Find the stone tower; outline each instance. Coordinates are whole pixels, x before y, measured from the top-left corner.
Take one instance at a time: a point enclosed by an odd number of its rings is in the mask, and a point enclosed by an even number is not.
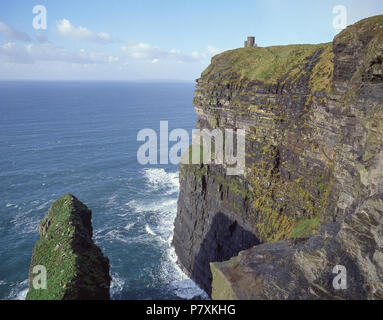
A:
[[[255,41],[255,37],[249,36],[247,39],[247,43],[249,47],[254,47]]]
[[[255,47],[257,46],[255,42],[255,37],[251,36],[249,36],[248,38],[247,36],[247,41],[244,42],[244,47],[247,48],[251,47]]]

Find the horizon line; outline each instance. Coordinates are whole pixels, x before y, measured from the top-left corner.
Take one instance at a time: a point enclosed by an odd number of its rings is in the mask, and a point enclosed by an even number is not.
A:
[[[104,80],[102,79],[98,80],[92,79],[0,79],[0,82],[137,82],[144,82],[148,83],[159,82],[167,83],[172,82],[195,83],[197,79],[195,80],[173,79],[150,79],[144,80],[140,79],[134,80],[120,80],[118,79],[114,80],[108,79]]]

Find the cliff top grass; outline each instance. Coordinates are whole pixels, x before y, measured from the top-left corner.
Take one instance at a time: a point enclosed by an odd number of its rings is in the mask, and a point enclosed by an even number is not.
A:
[[[303,70],[303,66],[308,62],[308,58],[312,56],[320,50],[324,55],[321,60],[322,65],[327,71],[324,76],[328,79],[328,73],[332,73],[332,43],[327,43],[323,44],[307,44],[280,46],[264,47],[243,48],[227,51],[212,58],[211,64],[202,74],[202,78],[208,80],[213,80],[218,79],[223,83],[229,83],[238,80],[246,79],[250,81],[259,81],[268,84],[276,84],[287,79],[291,79]]]
[[[370,17],[362,20],[350,26],[349,26],[335,37],[334,41],[346,43],[351,42],[355,39],[359,39],[361,35],[367,36],[365,35],[370,35],[372,38],[377,36],[381,39],[383,32],[383,15],[378,15],[376,16]]]
[[[342,48],[346,46],[348,51],[355,52],[357,55],[359,51],[364,53],[358,56],[359,63],[355,72],[352,77],[353,82],[358,82],[368,79],[373,82],[375,81],[380,82],[382,75],[381,62],[383,54],[383,15],[371,17],[360,21],[353,25],[348,27],[335,37],[334,41],[334,45]],[[351,90],[350,93],[354,93],[355,90]]]
[[[300,44],[281,46],[242,48],[227,51],[213,57],[211,63],[201,76],[202,81],[213,81],[223,84],[238,84],[244,81],[252,81],[275,85],[279,83],[294,82],[297,76],[305,72],[304,66],[314,54],[320,51],[320,56],[315,65],[310,76],[310,80],[309,87],[313,92],[322,91],[330,92],[331,88],[334,65],[333,42],[319,44]],[[367,64],[379,53],[383,51],[383,15],[378,15],[360,21],[348,27],[337,35],[334,39],[334,43],[343,43],[352,46],[357,43],[362,39],[368,44],[367,53],[365,59]]]

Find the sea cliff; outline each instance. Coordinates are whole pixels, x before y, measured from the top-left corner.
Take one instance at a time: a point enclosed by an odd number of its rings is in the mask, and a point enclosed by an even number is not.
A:
[[[314,45],[296,45],[269,47],[243,48],[225,52],[214,57],[210,65],[197,81],[194,103],[198,118],[197,127],[204,129],[246,129],[246,172],[239,176],[227,176],[225,165],[180,165],[180,191],[173,243],[181,266],[214,299],[383,299],[383,16],[375,16],[361,21],[345,29],[330,43]],[[347,271],[347,290],[338,290],[333,286],[334,266],[343,265]]]

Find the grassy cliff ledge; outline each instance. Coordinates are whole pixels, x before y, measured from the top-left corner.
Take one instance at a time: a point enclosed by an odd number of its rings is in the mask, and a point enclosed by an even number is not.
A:
[[[109,291],[111,278],[109,274],[109,260],[103,256],[102,251],[94,243],[92,238],[91,212],[85,205],[72,195],[66,194],[52,204],[47,214],[39,226],[40,239],[36,242],[32,258],[29,276],[30,289],[27,295],[27,300],[85,300],[94,299],[99,300],[110,299]],[[47,289],[34,289],[33,280],[36,275],[32,273],[35,266],[45,266],[47,273]]]

